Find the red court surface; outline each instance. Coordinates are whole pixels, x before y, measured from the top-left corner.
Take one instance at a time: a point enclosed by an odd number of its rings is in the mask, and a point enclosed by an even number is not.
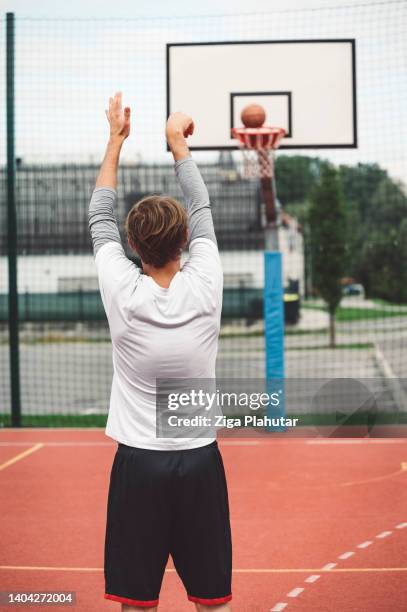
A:
[[[291,439],[263,437],[256,439],[221,439],[220,444],[228,477],[234,547],[233,610],[241,612],[279,612],[284,610],[396,612],[407,609],[407,440],[400,438],[360,439]],[[120,604],[104,600],[103,565],[104,528],[108,482],[115,446],[100,430],[9,430],[0,431],[1,540],[0,561],[0,591],[77,591],[76,611],[120,611]],[[159,609],[180,612],[195,609],[186,599],[181,583],[169,563],[163,585]],[[50,610],[49,606],[26,606],[22,609]]]

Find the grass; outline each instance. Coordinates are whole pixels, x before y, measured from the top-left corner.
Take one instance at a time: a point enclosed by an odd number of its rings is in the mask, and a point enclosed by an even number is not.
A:
[[[262,337],[264,336],[264,332],[260,330],[255,330],[257,331],[251,331],[245,332],[243,331],[235,333],[227,332],[229,333],[220,333],[220,339],[241,338],[245,338]]]
[[[374,348],[374,343],[337,343],[334,347],[330,347],[328,344],[324,345],[307,346],[291,347],[286,347],[285,349],[286,351],[299,350],[307,351],[310,350],[322,350],[343,349],[360,350],[364,350]]]
[[[300,346],[286,346],[284,351],[314,351],[338,349],[339,350],[347,349],[354,350],[362,350],[371,349],[375,347],[374,343],[338,343],[333,347],[329,346],[329,344],[312,345]],[[264,348],[261,346],[257,347],[252,347],[248,349],[244,349],[246,353],[264,353]],[[220,355],[228,353],[227,349],[223,350],[225,351],[219,353]]]
[[[390,307],[400,308],[404,310],[404,312],[407,308],[407,304],[393,303],[395,302],[389,302],[383,299],[377,298],[373,298],[372,301],[377,304],[380,305]]]
[[[327,329],[316,329],[306,330],[302,329],[302,330],[291,329],[290,327],[286,327],[285,331],[285,335],[292,336],[296,336],[317,335],[326,335],[327,333]]]
[[[22,427],[32,428],[41,427],[83,427],[85,428],[100,427],[104,428],[106,424],[107,414],[81,415],[51,414],[37,415],[39,414],[32,415],[28,414],[26,415],[22,415],[21,422]],[[11,414],[0,414],[0,428],[11,427]]]
[[[256,330],[258,331],[246,332],[242,331],[237,333],[220,333],[220,339],[241,338],[264,337],[264,331],[260,330]],[[321,334],[322,335],[327,333],[327,329],[307,330],[297,330],[286,325],[285,330],[285,335],[294,336],[301,336]]]
[[[33,338],[31,339],[22,337],[19,341],[19,345],[27,345],[50,344],[57,344],[66,343],[71,344],[94,343],[111,343],[110,337],[102,337],[98,338],[86,337],[75,337],[53,336],[44,336],[42,337]],[[9,344],[8,340],[6,339],[1,341],[0,340],[0,344]]]
[[[379,319],[400,316],[407,316],[407,309],[396,309],[392,310],[377,308],[340,307],[336,310],[336,321],[341,322],[346,322]],[[327,312],[326,307],[315,304],[311,304],[303,303],[302,308],[310,310],[317,310]]]
[[[393,310],[373,309],[355,308],[349,307],[347,308],[339,307],[336,313],[336,320],[339,322],[345,322],[365,320],[372,320],[392,317],[401,316],[407,316],[406,310]]]

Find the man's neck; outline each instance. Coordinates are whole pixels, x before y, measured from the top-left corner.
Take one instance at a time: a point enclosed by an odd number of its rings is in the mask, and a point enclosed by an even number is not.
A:
[[[143,270],[147,275],[152,277],[155,282],[160,286],[164,288],[168,288],[173,278],[180,269],[180,259],[179,259],[169,262],[163,267],[157,268],[149,264],[143,263]]]

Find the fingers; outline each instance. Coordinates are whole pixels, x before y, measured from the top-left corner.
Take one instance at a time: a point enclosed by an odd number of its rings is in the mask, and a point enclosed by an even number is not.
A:
[[[176,129],[181,129],[184,136],[186,138],[193,135],[195,127],[194,121],[191,117],[186,114],[182,112],[173,112],[169,117],[167,121],[167,125],[166,130],[167,134]]]
[[[121,110],[122,106],[122,92],[116,92],[114,96],[115,97],[109,97],[109,111],[116,110]]]
[[[120,92],[116,92],[115,97],[115,104],[118,111],[121,111],[122,109],[122,92],[118,91]]]
[[[184,131],[184,137],[187,138],[187,137],[192,135],[194,131],[194,123],[191,118],[185,130]]]
[[[130,119],[131,111],[130,107],[125,107],[124,110],[124,128],[127,130],[131,129],[130,128]]]
[[[122,111],[122,91],[121,93],[120,91],[115,93],[114,97],[109,97],[109,109],[108,111],[110,115],[112,112],[120,114]]]

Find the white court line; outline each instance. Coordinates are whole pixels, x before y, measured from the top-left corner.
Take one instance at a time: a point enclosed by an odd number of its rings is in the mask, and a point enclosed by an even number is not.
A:
[[[103,572],[103,567],[98,568],[80,567],[46,566],[26,566],[0,565],[0,571],[37,571],[58,572],[62,571],[83,572]],[[256,574],[290,574],[295,573],[308,574],[312,572],[323,571],[324,569],[304,568],[264,568],[260,569],[250,568],[239,568],[232,569],[233,573]],[[356,568],[338,568],[325,570],[334,573],[366,573],[389,572],[400,572],[407,573],[407,567],[376,567],[364,568],[358,567]],[[172,573],[176,571],[174,568],[166,568],[166,573]]]
[[[83,432],[90,431],[99,431],[103,432],[105,429],[105,427],[35,427],[35,431],[43,431],[47,432],[62,431],[79,431]],[[27,429],[16,427],[7,427],[7,432],[11,431],[15,433],[24,433]],[[107,412],[106,415],[107,417]]]
[[[295,588],[288,593],[287,596],[288,597],[294,598],[301,594],[304,590],[304,588],[300,587],[296,587],[298,588]]]
[[[27,446],[36,444],[36,442],[32,441],[28,441],[26,442],[0,442],[0,446],[5,447],[23,446]]]
[[[338,556],[338,558],[344,560],[349,558],[355,554],[353,551],[348,551],[350,552],[346,552]]]
[[[377,444],[400,444],[407,443],[407,439],[401,438],[366,438],[360,439],[346,438],[338,439],[316,438],[309,439],[305,438],[296,438],[284,439],[279,438],[268,441],[263,441],[259,440],[259,444],[278,443],[289,443],[296,442],[306,444],[364,444],[368,443]],[[54,432],[71,431],[88,432],[93,431],[104,432],[106,427],[36,427],[35,432]],[[26,432],[25,428],[7,427],[7,432],[11,432],[20,434]]]
[[[305,581],[307,583],[313,583],[317,581],[320,577],[320,575],[318,575],[314,574],[306,578]]]
[[[303,444],[349,444],[367,443],[363,440],[358,441],[346,440],[337,441],[331,440],[300,440],[296,439],[284,440],[280,439],[268,440],[225,440],[220,437],[216,438],[221,446],[256,446],[282,444],[291,444],[295,442],[299,442]],[[90,441],[50,441],[41,443],[45,446],[57,447],[84,446],[95,447],[99,446],[103,447],[116,446],[116,442]],[[26,440],[22,441],[0,441],[0,446],[19,446],[32,445],[38,443],[38,441]],[[391,440],[371,439],[368,443],[397,443],[406,441],[397,439]],[[40,431],[37,427],[35,431]]]
[[[63,441],[59,442],[41,442],[42,446],[57,447],[74,447],[78,446],[85,447],[89,446],[90,447],[98,446],[105,447],[113,447],[117,445],[115,443],[107,442],[82,442]],[[11,446],[24,446],[36,444],[39,442],[28,441],[20,442],[0,442],[0,446],[4,447]]]
[[[337,563],[331,562],[322,567],[320,571],[347,571],[343,569],[333,569],[337,567]],[[301,587],[296,587],[287,594],[287,597],[294,598],[301,594],[305,590]],[[303,581],[306,583],[314,583],[320,578],[320,574],[312,574]],[[276,604],[271,610],[270,612],[279,612],[285,608],[287,605],[285,602]],[[338,559],[345,560],[351,557],[355,554],[354,551],[347,551],[338,556]],[[367,540],[358,545],[358,549],[364,549],[371,545],[374,541]],[[388,530],[389,531],[384,531],[375,536],[377,538],[382,539],[392,534],[392,531]],[[407,527],[407,522],[397,524],[395,529],[402,529]]]
[[[92,441],[51,441],[49,442],[42,442],[43,446],[56,447],[110,447],[114,447],[118,444],[114,442]],[[282,442],[278,440],[269,441],[253,440],[224,440],[218,437],[218,441],[221,446],[255,446],[268,445],[272,442],[275,443],[277,442]],[[31,441],[0,441],[0,446],[4,447],[11,446],[26,446],[36,444],[39,442]],[[289,441],[283,441],[284,443]]]
[[[328,571],[336,567],[337,565],[337,563],[329,563],[322,567],[322,570]]]
[[[37,451],[43,448],[43,444],[39,443],[37,443],[32,446],[31,447],[15,456],[1,464],[0,465],[0,472],[8,467],[13,465],[24,458]]]
[[[349,443],[354,444],[365,443],[364,439],[360,441],[344,440],[337,441],[331,440],[297,440],[293,439],[287,440],[278,439],[270,440],[224,440],[218,436],[218,441],[221,446],[257,446],[281,444],[291,444],[294,442],[300,442],[303,444],[347,444]],[[43,446],[56,447],[116,447],[116,442],[92,441],[50,441],[48,442],[42,442]],[[0,447],[25,446],[33,445],[38,443],[38,441],[26,440],[28,441],[0,441]],[[404,440],[394,439],[393,440],[371,439],[369,443],[385,443],[390,444],[394,443],[405,442]],[[36,427],[36,431],[40,431]]]
[[[370,541],[366,541],[362,543],[357,546],[358,548],[362,549],[366,548],[372,544],[374,542]]]
[[[221,446],[261,446],[297,443],[307,445],[317,445],[360,444],[391,444],[406,443],[407,439],[365,439],[357,440],[349,439],[337,440],[325,439],[321,440],[317,439],[298,439],[294,438],[283,440],[284,439],[262,440],[227,440],[219,436],[217,439]],[[73,447],[77,446],[86,447],[107,447],[116,446],[116,442],[92,441],[50,441],[41,443],[45,446],[56,447]],[[0,446],[23,446],[37,444],[39,441],[26,440],[22,441],[0,441]],[[85,432],[95,430],[89,429],[71,429],[67,428],[64,430]],[[53,429],[44,429],[36,428],[36,431],[45,431],[49,432]],[[7,431],[12,431],[8,427]]]
[[[43,446],[52,447],[115,447],[117,443],[111,442],[88,442],[80,441],[76,442],[72,441],[62,441],[60,442],[42,442]],[[261,444],[261,441],[252,441],[249,440],[245,441],[222,441],[219,443],[223,446],[257,446]],[[0,442],[0,446],[4,447],[11,446],[27,446],[35,444],[37,442],[29,441],[22,441],[20,442]]]
[[[241,441],[237,440],[223,440],[220,438],[218,438],[218,441],[221,445],[226,446],[257,446],[262,444],[262,442],[258,440],[245,440]]]
[[[345,439],[310,439],[306,440],[306,444],[315,445],[347,445],[370,444],[402,444],[407,442],[407,439],[397,438],[360,438],[362,439],[354,438]]]
[[[392,531],[384,531],[377,535],[376,534],[376,538],[381,539],[382,539],[392,534]]]

